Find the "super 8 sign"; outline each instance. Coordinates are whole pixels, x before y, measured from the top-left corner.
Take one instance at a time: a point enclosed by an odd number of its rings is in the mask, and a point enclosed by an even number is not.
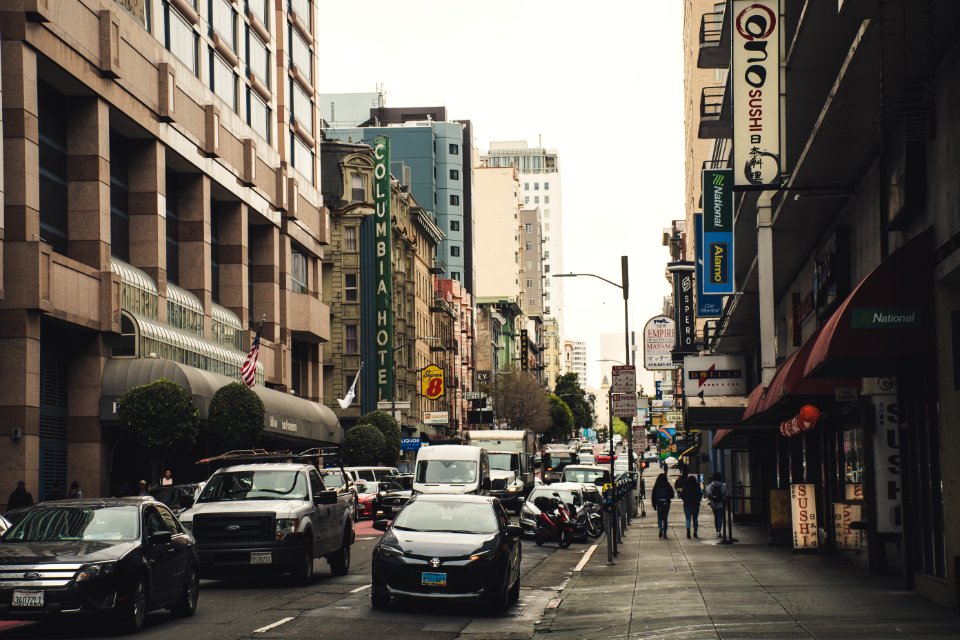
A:
[[[435,400],[445,395],[445,381],[444,370],[436,364],[430,364],[421,371],[421,395],[428,399]]]

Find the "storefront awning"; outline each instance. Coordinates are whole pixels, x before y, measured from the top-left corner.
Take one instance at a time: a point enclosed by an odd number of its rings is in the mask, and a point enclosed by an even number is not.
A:
[[[687,398],[685,424],[689,427],[703,427],[707,428],[737,424],[742,422],[744,411],[747,406],[747,396],[706,396],[701,399],[695,397]]]
[[[762,384],[758,384],[749,395],[746,410],[744,411],[743,418],[744,421],[749,421],[759,413],[759,409],[763,401],[766,389]]]
[[[742,424],[731,427],[713,430],[712,449],[749,449],[761,446],[758,442],[764,442],[768,445],[773,443],[778,431],[779,425],[759,425]]]
[[[897,358],[927,357],[933,337],[932,296],[933,266],[933,232],[928,230],[910,240],[884,260],[858,284],[822,328],[812,346],[804,371],[806,377],[852,376],[869,377],[894,374]]]
[[[225,376],[160,358],[110,358],[106,363],[101,382],[101,420],[106,421],[117,421],[116,401],[129,389],[162,378],[174,381],[194,397],[202,420],[208,419],[210,401],[218,389],[236,380]],[[262,400],[265,408],[264,431],[271,436],[312,445],[340,443],[342,434],[334,412],[324,405],[257,385],[252,389]]]

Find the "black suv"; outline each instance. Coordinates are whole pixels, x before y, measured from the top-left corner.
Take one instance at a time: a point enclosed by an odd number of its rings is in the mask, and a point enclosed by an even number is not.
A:
[[[44,502],[29,509],[0,539],[0,620],[30,620],[95,613],[110,615],[128,631],[136,631],[143,627],[145,612],[165,607],[182,616],[192,616],[196,609],[199,589],[197,552],[194,541],[167,507],[151,498],[122,498],[118,499],[87,499]]]

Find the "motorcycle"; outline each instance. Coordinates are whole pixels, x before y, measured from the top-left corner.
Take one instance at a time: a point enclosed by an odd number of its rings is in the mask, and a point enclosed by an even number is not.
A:
[[[575,523],[569,511],[560,499],[541,496],[534,503],[539,510],[537,515],[534,533],[534,541],[540,547],[546,542],[558,541],[560,548],[568,548],[573,541],[575,529]]]
[[[589,509],[587,520],[587,533],[589,537],[596,539],[603,535],[605,530],[603,507],[595,504],[591,504],[585,508]]]

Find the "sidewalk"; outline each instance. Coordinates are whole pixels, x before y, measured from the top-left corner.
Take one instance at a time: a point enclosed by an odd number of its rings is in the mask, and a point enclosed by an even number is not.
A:
[[[630,639],[639,638],[707,639],[712,638],[960,638],[960,617],[904,590],[895,579],[872,577],[840,556],[798,555],[786,548],[766,546],[766,530],[759,527],[735,527],[736,545],[719,545],[714,531],[712,513],[705,503],[700,512],[700,539],[686,539],[681,501],[672,502],[668,540],[658,539],[655,516],[648,504],[646,518],[635,518],[625,537],[614,566],[607,566],[605,538],[581,572],[575,572],[554,607],[546,610],[533,637],[557,640],[588,638]],[[647,478],[648,496],[654,478]]]

